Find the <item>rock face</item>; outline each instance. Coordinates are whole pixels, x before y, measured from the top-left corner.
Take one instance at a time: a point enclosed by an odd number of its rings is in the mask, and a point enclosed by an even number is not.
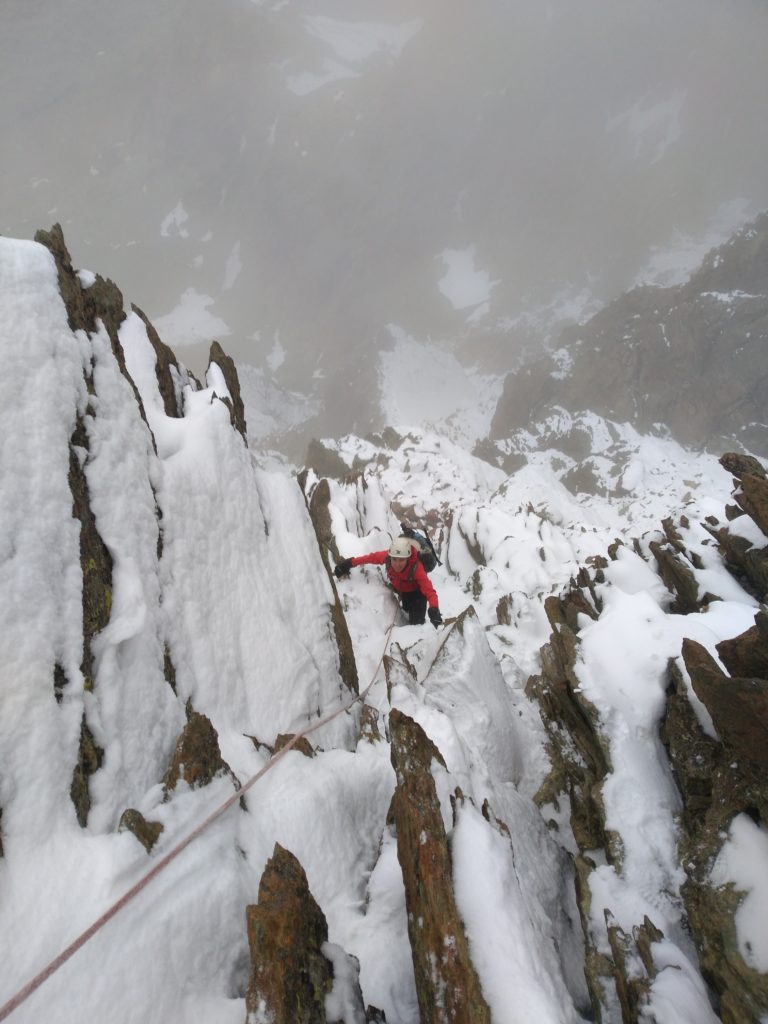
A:
[[[239,380],[234,362],[223,350],[220,344],[215,341],[211,344],[209,364],[216,363],[222,371],[224,380],[231,397],[231,403],[228,399],[225,403],[229,406],[232,423],[247,443],[247,427],[243,402],[241,396]]]
[[[732,676],[726,675],[703,646],[689,638],[683,641],[681,656],[693,690],[710,714],[718,738],[705,732],[693,707],[682,669],[673,661],[670,665],[666,704],[661,722],[661,737],[682,801],[678,856],[686,874],[680,893],[705,980],[718,1015],[727,1024],[742,1024],[761,1019],[768,1009],[768,977],[752,968],[743,958],[737,938],[736,913],[745,895],[712,882],[712,868],[734,819],[744,813],[764,826],[768,817],[768,614],[759,610],[753,627],[717,648]],[[604,584],[606,563],[600,562],[591,577],[583,569],[564,595],[547,599],[545,608],[553,631],[548,644],[541,649],[541,673],[528,681],[527,694],[538,702],[549,739],[548,750],[553,770],[536,798],[542,805],[567,800],[576,845],[577,895],[587,947],[585,970],[596,1020],[618,1020],[612,1006],[617,1007],[623,1024],[643,1020],[647,994],[658,970],[653,957],[653,944],[664,937],[650,919],[627,935],[610,917],[605,918],[610,955],[596,945],[592,934],[590,877],[596,866],[595,851],[620,873],[622,857],[621,838],[607,829],[601,793],[604,779],[612,771],[610,751],[602,734],[600,716],[581,691],[577,670],[579,654],[579,617],[597,618],[602,610],[597,584]],[[680,616],[701,610],[716,597],[698,592],[694,571],[699,567],[697,555],[686,550],[680,531],[667,519],[661,540],[649,542],[647,554],[672,595],[670,609]],[[738,474],[735,499],[757,525],[761,502],[743,495],[763,492],[751,482],[763,480],[752,461],[730,453],[720,461]],[[734,541],[727,527],[709,523],[725,561],[746,584],[755,583],[746,560],[733,564]],[[608,555],[616,559],[618,548],[612,545]]]
[[[469,947],[453,894],[451,859],[431,766],[433,759],[444,766],[442,756],[417,723],[396,709],[390,715],[392,763],[398,780],[390,811],[396,825],[398,857],[404,878],[409,934],[422,1024],[490,1024],[490,1013],[469,955]]]
[[[326,1024],[325,997],[331,988],[333,976],[332,966],[320,951],[328,936],[326,920],[310,891],[304,870],[294,855],[276,843],[273,854],[264,870],[259,887],[258,905],[246,907],[246,916],[252,968],[246,998],[247,1024]]]
[[[575,413],[587,409],[617,421],[629,421],[645,431],[662,422],[681,443],[720,446],[722,436],[736,438],[758,454],[768,454],[768,430],[763,426],[768,369],[765,355],[768,338],[768,214],[764,214],[721,247],[713,251],[686,284],[675,288],[639,287],[616,300],[583,325],[565,330],[554,348],[567,351],[573,367],[565,375],[548,355],[509,375],[492,424],[491,438],[504,438],[560,405]]]
[[[335,598],[331,611],[333,626],[340,659],[340,675],[348,689],[355,693],[359,693],[359,677],[351,639],[332,571],[329,555],[337,562],[340,558],[331,529],[329,508],[330,496],[330,487],[327,479],[321,479],[312,489],[310,495],[306,494],[306,473],[299,481],[305,495],[305,499],[318,542],[318,546]]]

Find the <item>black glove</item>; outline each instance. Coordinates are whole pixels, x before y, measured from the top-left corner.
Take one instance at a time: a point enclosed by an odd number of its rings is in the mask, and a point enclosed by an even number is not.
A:
[[[439,608],[435,607],[430,607],[428,610],[428,616],[431,622],[436,629],[443,621]]]
[[[348,575],[352,567],[352,560],[348,558],[340,562],[334,567],[334,574],[338,580],[343,577]]]

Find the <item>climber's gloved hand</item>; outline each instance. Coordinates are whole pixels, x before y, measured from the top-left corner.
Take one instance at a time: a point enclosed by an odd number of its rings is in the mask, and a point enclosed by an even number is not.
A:
[[[428,610],[428,616],[430,621],[436,629],[443,621],[439,608],[435,607],[430,607]]]
[[[348,558],[338,563],[333,570],[337,580],[349,575],[352,566],[352,560]]]

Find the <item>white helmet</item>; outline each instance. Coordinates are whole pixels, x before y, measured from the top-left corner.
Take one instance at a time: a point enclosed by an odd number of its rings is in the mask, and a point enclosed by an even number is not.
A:
[[[393,540],[388,553],[390,557],[398,559],[403,558],[410,558],[412,551],[412,545],[410,539],[401,536]]]

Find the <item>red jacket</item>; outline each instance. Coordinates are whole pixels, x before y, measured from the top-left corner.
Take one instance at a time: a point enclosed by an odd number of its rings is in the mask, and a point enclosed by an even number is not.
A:
[[[430,608],[435,608],[439,606],[438,596],[428,577],[423,565],[419,560],[417,550],[412,547],[411,555],[401,572],[397,572],[393,569],[387,550],[379,551],[364,555],[351,558],[352,566],[364,564],[386,565],[386,569],[389,580],[394,589],[399,593],[406,593],[420,590],[426,599]]]

